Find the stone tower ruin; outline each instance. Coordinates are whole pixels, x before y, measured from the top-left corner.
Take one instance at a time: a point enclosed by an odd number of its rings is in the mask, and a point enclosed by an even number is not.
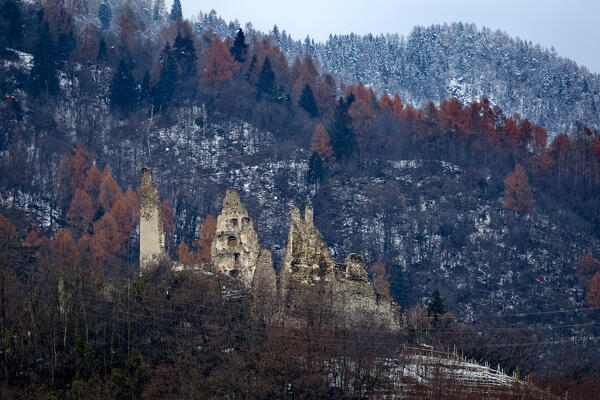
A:
[[[140,197],[140,268],[142,272],[147,268],[149,264],[159,261],[165,254],[164,241],[164,235],[162,219],[162,209],[157,188],[152,179],[152,170],[148,168],[143,168],[141,172]]]
[[[216,270],[227,275],[240,279],[246,287],[251,288],[261,251],[257,235],[254,229],[253,222],[241,201],[239,190],[230,187],[226,192],[221,213],[217,216],[217,226],[211,249],[212,260]],[[265,253],[261,259],[261,266],[265,261],[271,265],[262,265],[265,271],[271,270],[274,277],[270,254]]]

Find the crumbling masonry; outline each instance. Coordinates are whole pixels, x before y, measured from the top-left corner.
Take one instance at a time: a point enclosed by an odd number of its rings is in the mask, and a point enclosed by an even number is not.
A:
[[[288,237],[278,285],[270,251],[261,247],[251,218],[242,202],[238,189],[229,188],[226,192],[221,212],[218,216],[216,230],[211,249],[212,270],[237,279],[248,289],[253,299],[253,310],[265,320],[273,320],[276,313],[291,325],[303,320],[302,312],[306,312],[313,304],[327,310],[327,314],[345,324],[360,323],[367,320],[393,328],[398,327],[398,308],[393,301],[377,296],[367,276],[365,261],[356,254],[349,254],[343,264],[336,264],[323,237],[314,224],[312,206],[306,206],[303,219],[298,208],[292,207]],[[164,235],[162,229],[161,205],[156,187],[152,181],[151,169],[144,168],[142,172],[140,222],[140,265],[142,271],[152,262],[164,256]]]

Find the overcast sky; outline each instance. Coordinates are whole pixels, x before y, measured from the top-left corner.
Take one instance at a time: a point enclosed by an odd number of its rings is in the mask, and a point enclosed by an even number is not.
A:
[[[227,21],[237,19],[243,26],[250,21],[257,30],[270,31],[275,23],[296,38],[303,39],[307,34],[319,41],[325,41],[330,33],[397,33],[407,36],[414,25],[427,25],[462,21],[505,31],[510,35],[534,42],[548,48],[554,46],[559,55],[571,58],[581,65],[585,65],[593,72],[600,73],[600,0],[392,0],[297,0],[293,1],[279,0],[181,0],[185,17],[196,16],[199,11],[207,12],[213,9]],[[170,1],[166,2],[170,10]]]

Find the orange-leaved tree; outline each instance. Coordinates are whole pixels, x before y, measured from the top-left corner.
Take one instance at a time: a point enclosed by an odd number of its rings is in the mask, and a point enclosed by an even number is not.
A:
[[[590,281],[589,287],[586,296],[586,303],[591,307],[600,307],[600,272],[596,272]]]
[[[505,186],[504,193],[503,209],[516,212],[529,212],[533,207],[533,197],[531,188],[528,183],[528,178],[526,172],[518,162],[515,167],[515,170],[508,175],[504,182]]]
[[[228,80],[232,78],[235,73],[239,70],[240,64],[236,62],[234,58],[231,54],[226,44],[217,37],[215,37],[212,41],[204,66],[204,76],[207,82],[211,85],[215,85]]]
[[[324,166],[326,166],[333,162],[335,159],[332,148],[330,144],[330,138],[328,133],[326,129],[320,122],[316,127],[311,139],[311,144],[310,148],[311,152],[317,152],[323,162]]]

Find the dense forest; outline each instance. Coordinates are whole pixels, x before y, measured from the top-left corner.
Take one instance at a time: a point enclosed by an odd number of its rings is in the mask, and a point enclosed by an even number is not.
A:
[[[454,96],[416,109],[398,94],[377,94],[370,86],[344,84],[320,69],[310,55],[292,60],[269,38],[228,25],[236,34],[224,39],[210,29],[198,34],[198,25],[184,20],[178,0],[168,14],[164,2],[67,2],[53,0],[31,3],[3,0],[0,7],[1,51],[0,206],[0,295],[2,303],[2,389],[12,397],[181,397],[182,391],[193,397],[368,397],[390,388],[390,368],[381,357],[403,344],[427,343],[442,348],[453,345],[469,357],[497,364],[561,395],[582,396],[600,386],[597,343],[600,300],[600,180],[600,132],[579,122],[567,133],[549,136],[542,122],[507,114],[485,96],[463,104]],[[406,311],[407,329],[400,334],[351,330],[325,323],[295,332],[254,320],[245,297],[231,296],[235,283],[216,277],[175,274],[163,265],[153,276],[137,277],[138,173],[143,164],[155,167],[162,196],[166,246],[172,257],[186,263],[210,263],[210,249],[220,193],[229,185],[244,186],[260,232],[280,259],[287,221],[280,215],[293,202],[313,202],[318,223],[336,255],[359,250],[390,285],[388,291]],[[329,360],[347,357],[361,362],[333,367]],[[460,288],[455,281],[480,273],[484,275]],[[316,311],[307,308],[307,322]]]

